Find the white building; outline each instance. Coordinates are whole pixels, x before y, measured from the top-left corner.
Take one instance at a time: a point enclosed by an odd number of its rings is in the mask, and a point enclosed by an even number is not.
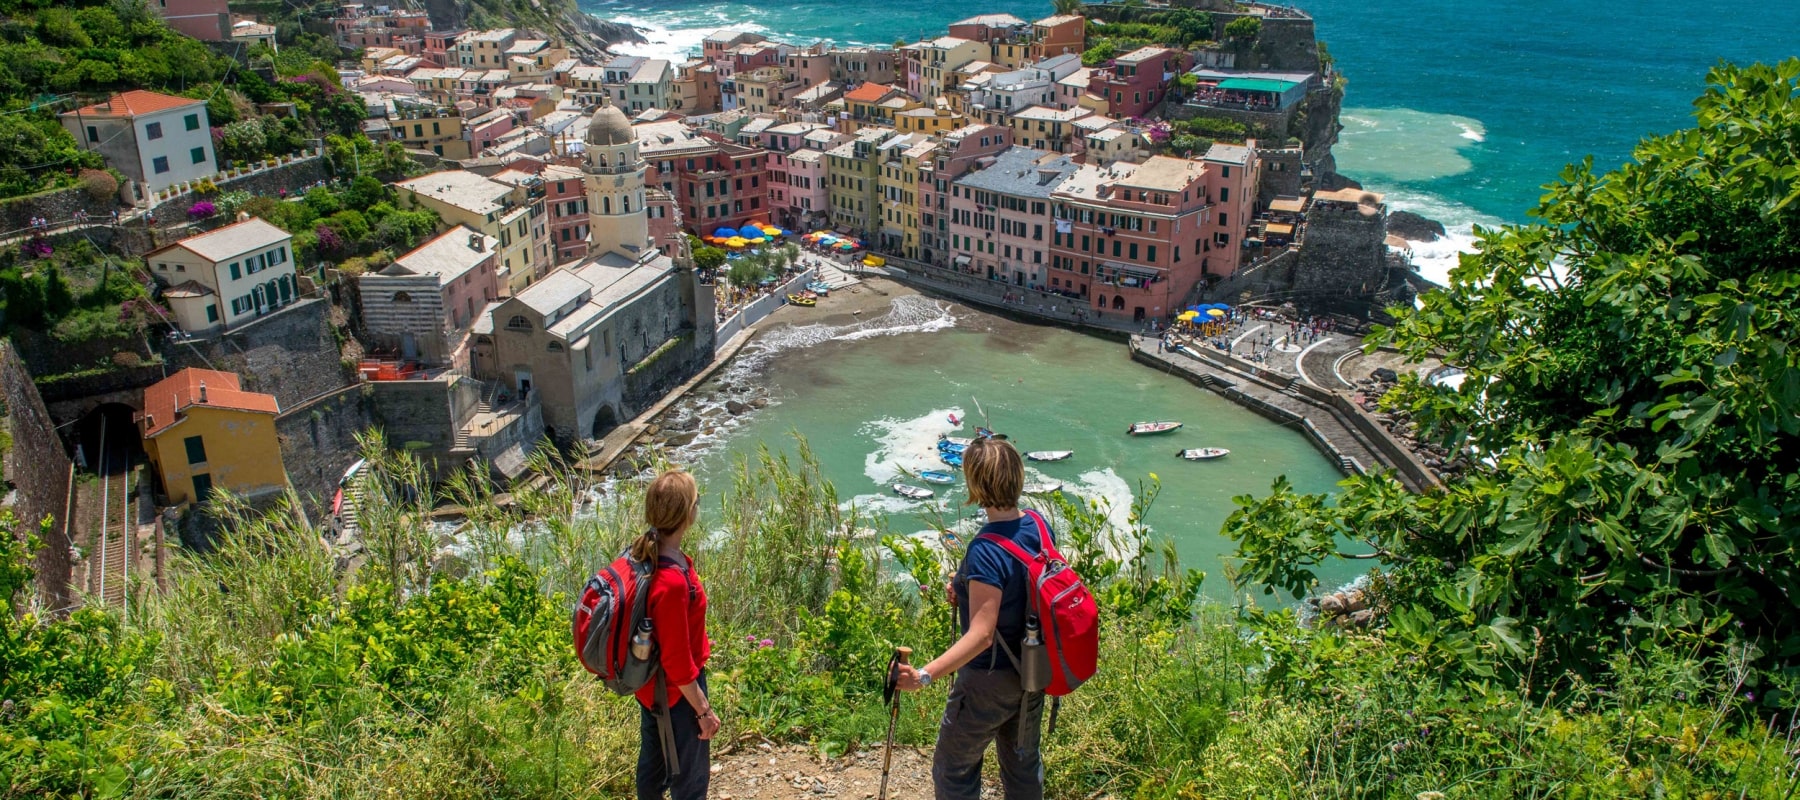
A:
[[[298,300],[299,288],[292,257],[291,234],[259,218],[249,217],[233,224],[188,238],[146,254],[145,261],[155,278],[165,287],[163,293],[181,330],[191,333],[229,330]]]
[[[113,167],[152,193],[183,182],[209,177],[218,173],[208,117],[204,101],[138,90],[115,95],[104,102],[60,114],[61,121],[82,148],[101,153]]]

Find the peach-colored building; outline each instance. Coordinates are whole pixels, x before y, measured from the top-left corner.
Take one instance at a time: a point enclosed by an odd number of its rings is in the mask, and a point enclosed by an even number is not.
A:
[[[949,231],[951,187],[953,181],[991,161],[992,157],[1012,146],[1012,130],[1001,126],[976,124],[950,132],[942,137],[931,159],[919,165],[919,190],[920,228],[919,259],[940,266],[947,266],[953,256]]]
[[[948,227],[952,267],[1017,286],[1035,288],[1047,286],[1052,241],[1051,194],[1063,180],[1081,167],[1068,156],[1016,145],[998,154],[980,168],[951,182]]]

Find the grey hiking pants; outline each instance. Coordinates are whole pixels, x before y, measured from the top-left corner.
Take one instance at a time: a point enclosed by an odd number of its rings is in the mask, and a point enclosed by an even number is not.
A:
[[[1009,669],[983,670],[965,668],[957,673],[940,726],[932,772],[936,800],[980,800],[983,756],[989,742],[995,743],[1005,800],[1043,800],[1043,771],[1039,748],[1039,726],[1044,699],[1042,693],[1032,693],[1026,699],[1017,673]]]

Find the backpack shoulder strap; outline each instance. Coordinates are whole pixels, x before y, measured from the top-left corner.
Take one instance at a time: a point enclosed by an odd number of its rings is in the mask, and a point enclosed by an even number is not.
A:
[[[1028,566],[1036,560],[1036,556],[1027,551],[1013,540],[994,533],[982,533],[977,537],[977,541],[987,541],[997,545],[1023,563]]]
[[[1040,513],[1033,509],[1024,509],[1023,514],[1031,518],[1038,529],[1040,534],[1041,552],[1050,558],[1060,561],[1064,560],[1053,542],[1053,536],[1049,525]]]

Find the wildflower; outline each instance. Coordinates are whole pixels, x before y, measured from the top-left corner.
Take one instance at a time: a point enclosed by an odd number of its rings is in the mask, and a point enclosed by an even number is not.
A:
[[[764,638],[758,643],[760,648],[765,648],[772,647],[774,644],[773,640],[768,638]]]

